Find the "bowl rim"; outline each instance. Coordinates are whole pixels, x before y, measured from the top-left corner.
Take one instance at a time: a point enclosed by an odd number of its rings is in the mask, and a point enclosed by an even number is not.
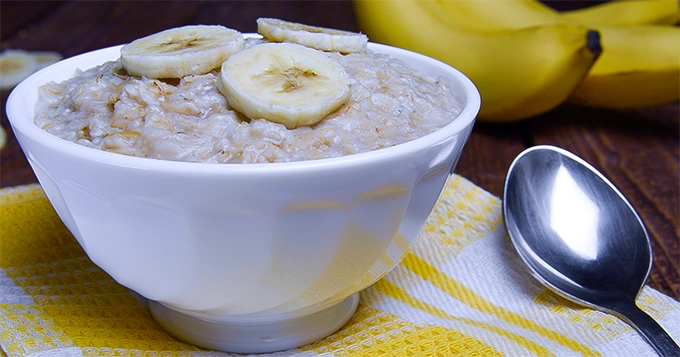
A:
[[[340,168],[360,164],[370,164],[390,158],[408,155],[443,141],[449,137],[472,127],[481,106],[481,97],[475,84],[459,70],[443,62],[428,56],[405,49],[377,43],[369,42],[368,49],[378,53],[383,53],[400,58],[408,63],[413,60],[424,63],[458,82],[452,86],[460,87],[465,92],[460,94],[462,110],[450,123],[432,133],[389,147],[353,154],[336,157],[285,162],[261,163],[209,163],[176,161],[130,156],[88,147],[55,136],[38,127],[34,122],[34,108],[26,108],[30,105],[35,106],[36,101],[28,101],[27,96],[36,92],[38,87],[50,81],[45,79],[46,74],[67,70],[72,72],[79,68],[73,64],[98,55],[106,55],[111,60],[115,59],[113,55],[120,52],[121,44],[87,52],[67,58],[40,70],[25,79],[11,91],[7,100],[6,111],[11,127],[14,131],[56,151],[83,159],[101,163],[150,170],[185,172],[193,174],[204,173],[247,172],[302,170],[316,170],[326,168]],[[260,35],[254,34],[243,34],[247,37],[255,37]],[[94,67],[96,64],[82,70]]]

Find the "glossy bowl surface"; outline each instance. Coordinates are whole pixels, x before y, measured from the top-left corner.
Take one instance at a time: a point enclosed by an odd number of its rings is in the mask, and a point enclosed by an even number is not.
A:
[[[391,270],[400,260],[421,229],[467,141],[480,105],[479,94],[472,82],[457,70],[439,61],[408,51],[371,43],[369,48],[404,60],[425,73],[446,78],[462,99],[464,108],[461,114],[447,126],[429,135],[397,146],[345,157],[288,163],[246,164],[209,164],[178,162],[131,157],[89,148],[57,138],[38,128],[33,122],[38,87],[49,81],[61,81],[73,76],[77,69],[87,69],[119,56],[119,46],[99,50],[64,60],[36,73],[18,85],[8,99],[7,114],[23,150],[57,213],[93,261],[121,284],[169,308],[202,318],[255,320],[278,316],[304,315],[328,308],[368,286]]]

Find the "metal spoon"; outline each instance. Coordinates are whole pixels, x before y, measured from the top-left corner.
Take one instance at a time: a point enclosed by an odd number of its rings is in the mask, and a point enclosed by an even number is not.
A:
[[[586,162],[568,151],[551,146],[536,146],[526,150],[517,157],[510,167],[505,184],[503,206],[504,214],[509,235],[519,255],[539,281],[566,298],[593,308],[613,313],[637,329],[661,356],[680,356],[680,348],[659,324],[636,305],[635,300],[648,277],[652,263],[652,254],[649,238],[642,222],[633,208],[620,192],[600,173]]]

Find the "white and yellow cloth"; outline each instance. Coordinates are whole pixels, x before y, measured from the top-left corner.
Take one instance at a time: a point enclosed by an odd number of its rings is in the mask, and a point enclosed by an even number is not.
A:
[[[532,277],[514,252],[503,225],[500,200],[461,177],[453,175],[417,243],[399,266],[383,279],[361,293],[360,305],[354,317],[339,331],[324,339],[306,346],[264,356],[560,356],[655,356],[654,352],[632,328],[615,317],[574,304],[547,290]],[[201,357],[236,356],[231,354],[202,350],[174,339],[157,326],[140,298],[116,283],[89,260],[56,215],[38,184],[0,189],[0,347],[8,357],[156,356],[186,356]],[[661,323],[676,340],[680,342],[680,303],[646,286],[638,299],[639,305]]]

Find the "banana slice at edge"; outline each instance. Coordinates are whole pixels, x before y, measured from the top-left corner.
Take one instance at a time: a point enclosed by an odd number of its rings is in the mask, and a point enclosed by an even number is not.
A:
[[[251,119],[264,119],[285,125],[289,130],[301,126],[310,126],[318,123],[349,100],[351,93],[349,77],[341,64],[323,52],[300,45],[289,43],[264,43],[240,51],[229,58],[222,64],[219,82],[219,89],[225,96],[229,105]]]
[[[29,51],[13,49],[8,49],[0,52],[0,89],[8,89],[13,87],[27,77],[38,70],[57,62],[63,58],[59,53],[50,51]]]
[[[166,30],[135,40],[121,48],[121,58],[124,67],[129,74],[137,76],[145,76],[151,78],[180,78],[190,75],[204,74],[220,66],[230,55],[242,49],[244,45],[243,35],[238,31],[217,25],[190,25]]]
[[[271,18],[257,18],[258,33],[270,41],[285,42],[295,43],[324,51],[347,53],[364,52],[367,48],[368,38],[365,34],[313,26],[312,26]]]
[[[0,150],[2,150],[5,146],[7,142],[7,133],[5,129],[1,126],[0,127]]]

